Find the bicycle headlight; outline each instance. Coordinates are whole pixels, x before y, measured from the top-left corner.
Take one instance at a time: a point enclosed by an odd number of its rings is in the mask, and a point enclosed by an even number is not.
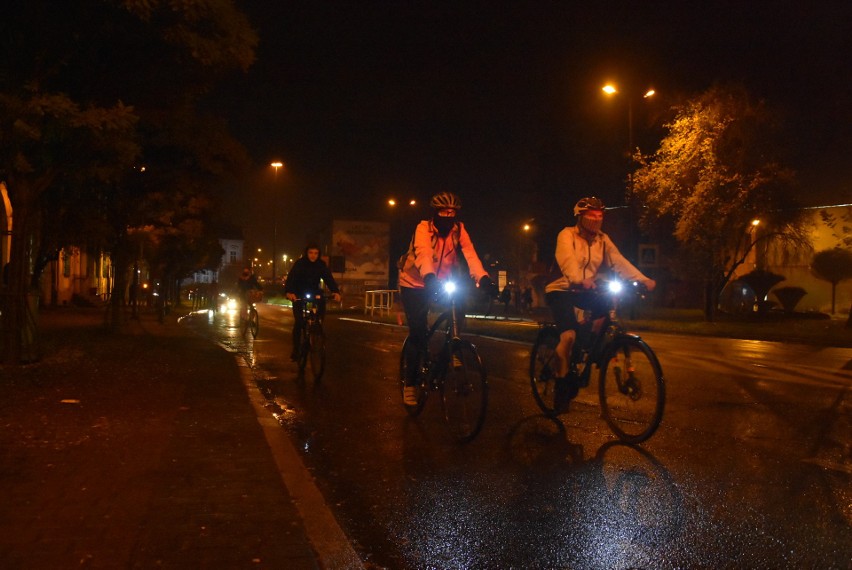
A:
[[[450,281],[447,281],[444,285],[444,290],[446,293],[451,294],[456,290],[456,286],[454,282]]]
[[[610,281],[608,284],[608,288],[609,292],[613,293],[617,293],[621,292],[623,288],[623,284],[619,281]]]

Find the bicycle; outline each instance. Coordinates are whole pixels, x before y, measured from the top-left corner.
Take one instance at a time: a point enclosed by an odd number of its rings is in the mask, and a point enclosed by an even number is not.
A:
[[[456,285],[449,281],[444,284],[444,295],[449,306],[436,319],[427,331],[427,348],[419,352],[416,376],[416,405],[403,404],[410,415],[416,417],[421,413],[431,391],[440,392],[444,418],[453,436],[461,443],[467,443],[477,436],[484,424],[488,399],[488,385],[485,367],[473,344],[459,337],[457,306],[455,302]],[[405,350],[412,341],[410,336],[404,340],[400,361],[400,391],[404,394],[405,380],[408,376],[408,364]]]
[[[557,370],[558,362],[555,351],[560,334],[553,323],[543,323],[531,351],[529,372],[532,392],[537,404],[547,416],[554,417],[566,411],[577,390],[588,386],[593,366],[599,370],[599,396],[602,415],[609,427],[618,438],[627,443],[640,443],[651,437],[661,424],[665,403],[665,382],[661,366],[654,352],[640,336],[626,332],[617,314],[618,303],[624,288],[622,281],[614,280],[594,290],[597,295],[608,295],[609,310],[603,317],[582,324],[577,332],[569,363],[569,375],[565,378],[558,378]],[[634,293],[640,297],[643,293],[638,283],[632,283]]]
[[[242,333],[245,337],[247,331],[251,331],[252,337],[256,339],[259,329],[259,316],[256,307],[256,303],[262,300],[262,292],[254,289],[249,291],[248,298],[249,299],[241,316],[242,322]]]
[[[300,374],[303,374],[309,360],[314,381],[319,381],[324,373],[326,357],[325,342],[325,336],[322,324],[322,320],[319,315],[319,303],[322,299],[322,295],[312,295],[308,294],[303,298],[296,299],[294,303],[301,303],[302,318],[304,325],[301,330],[299,342],[299,349],[297,362]]]

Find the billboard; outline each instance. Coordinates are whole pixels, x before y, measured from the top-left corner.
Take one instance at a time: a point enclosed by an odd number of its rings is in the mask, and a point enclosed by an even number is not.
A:
[[[331,252],[332,256],[341,256],[343,260],[344,271],[342,277],[348,280],[363,280],[367,282],[387,283],[389,275],[389,224],[380,222],[334,220],[332,227],[332,237]]]

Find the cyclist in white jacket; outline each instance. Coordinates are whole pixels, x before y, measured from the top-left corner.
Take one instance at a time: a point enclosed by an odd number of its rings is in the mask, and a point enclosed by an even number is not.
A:
[[[643,274],[624,257],[609,237],[601,231],[605,206],[601,200],[595,197],[587,197],[578,201],[573,210],[577,223],[573,226],[566,227],[558,234],[555,255],[555,259],[561,273],[559,277],[547,284],[545,298],[560,333],[560,339],[555,351],[560,361],[557,373],[561,377],[568,376],[570,355],[576,338],[578,323],[575,312],[575,307],[590,311],[593,319],[604,315],[607,308],[603,298],[589,293],[596,287],[596,279],[601,269],[613,269],[624,279],[641,282],[650,292],[655,288],[656,282]],[[573,396],[578,388],[572,387]]]

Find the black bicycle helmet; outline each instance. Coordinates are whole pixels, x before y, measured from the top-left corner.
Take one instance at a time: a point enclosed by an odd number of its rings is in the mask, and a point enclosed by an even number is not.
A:
[[[435,195],[431,199],[430,204],[432,208],[440,210],[441,209],[450,208],[458,210],[461,209],[461,202],[458,196],[449,192],[442,192]]]
[[[605,207],[604,203],[598,197],[584,197],[578,201],[574,207],[574,217],[579,216],[588,210],[599,210],[603,211]]]

